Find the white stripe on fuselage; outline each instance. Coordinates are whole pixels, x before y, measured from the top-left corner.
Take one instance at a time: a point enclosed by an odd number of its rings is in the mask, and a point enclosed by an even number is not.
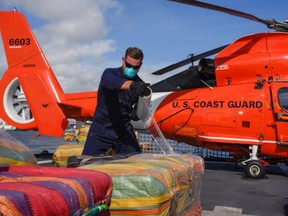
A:
[[[276,141],[270,140],[265,140],[261,141],[257,139],[250,139],[236,138],[224,137],[208,136],[204,136],[198,135],[199,138],[210,140],[212,139],[215,140],[229,141],[233,142],[231,141],[250,143],[248,142],[255,143],[267,143],[276,144]]]

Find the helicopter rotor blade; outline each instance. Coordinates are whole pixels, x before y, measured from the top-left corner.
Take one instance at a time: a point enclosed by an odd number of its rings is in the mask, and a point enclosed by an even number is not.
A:
[[[288,23],[286,22],[279,22],[273,19],[269,20],[265,20],[257,17],[253,15],[239,11],[232,9],[227,8],[211,4],[198,1],[194,0],[168,0],[171,1],[186,4],[190,5],[204,8],[221,12],[235,16],[241,17],[247,19],[264,24],[269,28],[278,31],[288,32]]]
[[[152,73],[154,75],[161,75],[176,69],[186,65],[193,62],[209,56],[210,56],[219,52],[228,46],[229,45],[225,45],[220,47],[219,47],[197,55],[191,55],[191,57],[168,66]]]

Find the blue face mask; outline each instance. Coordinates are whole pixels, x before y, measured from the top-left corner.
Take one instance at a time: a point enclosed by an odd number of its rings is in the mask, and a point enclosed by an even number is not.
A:
[[[125,77],[129,79],[133,79],[136,75],[137,74],[137,70],[132,67],[130,68],[125,67],[124,72]]]

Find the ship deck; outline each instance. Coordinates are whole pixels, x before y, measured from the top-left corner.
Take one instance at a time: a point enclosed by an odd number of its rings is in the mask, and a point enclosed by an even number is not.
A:
[[[266,176],[262,179],[251,179],[245,178],[243,171],[243,167],[236,167],[234,163],[214,161],[205,161],[205,167],[202,184],[201,194],[202,212],[202,216],[250,216],[254,215],[261,216],[281,216],[288,215],[288,167],[272,165],[266,167]],[[42,158],[38,158],[40,162],[45,160],[49,162],[49,158],[46,157]],[[49,163],[43,163],[44,166],[49,165]]]
[[[248,216],[252,215],[267,216],[279,216],[288,215],[288,166],[281,166],[271,165],[266,168],[266,174],[265,178],[256,180],[244,178],[243,169],[240,167],[236,168],[234,163],[205,161],[205,170],[203,178],[201,194],[201,199],[203,211],[202,216],[237,216],[243,215]]]

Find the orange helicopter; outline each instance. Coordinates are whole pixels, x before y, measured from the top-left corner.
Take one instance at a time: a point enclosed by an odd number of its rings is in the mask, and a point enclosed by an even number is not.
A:
[[[160,75],[185,65],[192,64],[188,69],[151,86],[153,92],[149,108],[157,124],[166,138],[205,148],[229,152],[236,158],[246,158],[240,162],[245,166],[246,175],[253,178],[263,177],[265,173],[264,165],[269,164],[263,159],[268,158],[288,159],[288,82],[287,65],[288,23],[271,20],[263,20],[249,14],[226,8],[193,0],[171,0],[178,2],[219,11],[259,22],[276,31],[245,36],[230,44],[193,56],[155,72],[153,74]],[[96,106],[97,92],[64,93],[34,35],[24,15],[15,10],[11,12],[0,11],[0,27],[8,68],[0,80],[0,118],[9,124],[23,130],[37,129],[42,135],[57,136],[62,136],[70,118],[78,120],[91,120]],[[151,119],[147,117],[133,123],[136,130],[143,131],[153,130]],[[214,60],[206,58],[215,54]],[[194,66],[195,61],[199,61],[198,65]]]

